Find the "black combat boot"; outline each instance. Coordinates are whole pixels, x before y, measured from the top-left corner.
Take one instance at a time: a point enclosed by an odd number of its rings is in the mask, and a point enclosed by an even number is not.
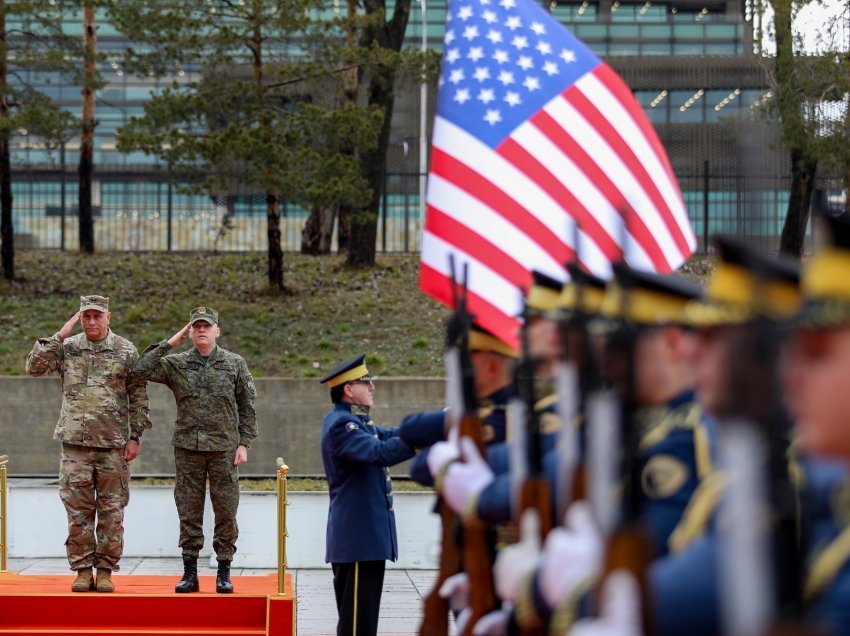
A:
[[[183,556],[184,572],[183,577],[179,583],[175,586],[175,593],[190,593],[199,591],[199,584],[197,570],[197,557],[191,556]]]
[[[220,560],[218,563],[218,567],[216,579],[216,592],[228,594],[233,593],[234,589],[233,585],[230,579],[230,570],[231,562]]]

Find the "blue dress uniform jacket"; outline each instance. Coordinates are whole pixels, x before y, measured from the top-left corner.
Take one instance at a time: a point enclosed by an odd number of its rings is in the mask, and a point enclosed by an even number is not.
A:
[[[434,482],[427,464],[427,459],[430,446],[445,438],[445,409],[408,415],[402,422],[399,428],[399,435],[409,445],[422,450],[412,462],[410,477],[420,485],[433,486]],[[483,400],[478,413],[485,425],[485,442],[489,450],[502,444],[506,437],[507,426],[506,407],[509,400],[514,394],[513,386],[508,386],[489,395]]]
[[[321,442],[322,458],[328,482],[330,499],[326,543],[326,563],[347,563],[359,561],[397,560],[398,550],[391,481],[387,468],[410,458],[415,452],[398,436],[397,429],[387,429],[376,426],[368,416],[354,413],[350,404],[337,404],[324,419]]]
[[[805,477],[805,498],[811,517],[809,527],[811,547],[808,572],[805,581],[805,590],[809,607],[808,618],[812,623],[825,629],[832,636],[850,636],[850,472],[845,464],[806,461],[804,465]]]

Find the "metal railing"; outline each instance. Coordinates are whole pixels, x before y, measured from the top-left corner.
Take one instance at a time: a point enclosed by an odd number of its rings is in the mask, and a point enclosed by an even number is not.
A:
[[[9,459],[8,455],[0,455],[0,573],[5,573],[7,570],[7,552],[8,548],[7,531],[7,470],[6,465]]]
[[[288,498],[287,472],[289,468],[281,457],[276,458],[277,492],[277,504],[278,518],[277,522],[278,542],[278,595],[282,596],[286,596],[286,580],[285,582],[287,564],[286,545],[286,540],[288,536],[287,526],[286,509],[289,505]]]

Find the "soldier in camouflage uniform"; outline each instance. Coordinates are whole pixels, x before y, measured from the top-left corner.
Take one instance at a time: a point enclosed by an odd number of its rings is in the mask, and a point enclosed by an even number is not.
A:
[[[216,592],[231,593],[230,566],[235,551],[238,534],[236,515],[239,499],[238,466],[247,460],[247,450],[257,433],[254,403],[256,392],[252,376],[243,358],[216,345],[216,340],[220,333],[218,313],[213,308],[197,307],[191,311],[189,323],[174,336],[146,349],[134,369],[141,378],[167,385],[174,393],[177,404],[177,418],[173,439],[176,466],[175,499],[180,520],[180,541],[184,565],[184,576],[174,590],[179,593],[198,591],[197,559],[204,542],[203,516],[207,476],[210,484],[210,496],[215,516],[213,545],[218,561]],[[187,332],[195,345],[189,352],[168,354],[183,341]]]
[[[111,572],[118,570],[123,547],[123,514],[129,499],[129,462],[139,454],[142,434],[150,425],[146,383],[131,373],[139,354],[133,344],[110,330],[109,299],[101,296],[82,296],[79,311],[53,336],[37,340],[26,362],[26,372],[33,377],[58,372],[62,379],[63,402],[54,437],[62,442],[59,492],[67,512],[69,531],[66,547],[70,568],[78,573],[71,589],[75,592],[85,592],[96,588],[100,592],[113,592]],[[77,322],[82,324],[84,332],[71,336]],[[97,567],[96,584],[92,576],[92,567]]]

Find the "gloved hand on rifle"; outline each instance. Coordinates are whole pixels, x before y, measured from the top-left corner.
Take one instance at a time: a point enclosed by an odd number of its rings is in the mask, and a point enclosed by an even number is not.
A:
[[[637,582],[631,573],[621,570],[614,571],[603,586],[601,592],[601,615],[595,619],[584,619],[577,621],[567,633],[567,636],[643,636],[641,621],[640,595]]]
[[[457,632],[462,634],[465,630],[466,624],[471,616],[469,608],[470,598],[470,587],[469,576],[464,572],[460,572],[447,578],[439,589],[439,595],[444,598],[448,599],[450,608],[457,615],[456,622]]]
[[[459,459],[460,455],[460,449],[456,438],[438,442],[428,448],[427,464],[432,477],[436,483],[442,472],[447,468],[450,463]]]
[[[598,575],[602,570],[604,550],[603,538],[594,520],[589,504],[584,501],[578,501],[569,507],[565,516],[564,526],[553,529],[548,535],[540,559],[541,566],[538,575],[538,581],[543,598],[550,608],[554,608],[573,594],[578,587]]]
[[[460,441],[461,461],[454,462],[449,466],[441,485],[441,493],[444,500],[455,513],[461,514],[472,499],[477,497],[494,479],[494,474],[487,462],[481,455],[472,439],[461,436]]]
[[[494,567],[494,575],[496,591],[498,595],[503,601],[516,602],[521,582],[537,568],[541,554],[540,525],[539,513],[534,509],[530,509],[523,512],[520,522],[519,541],[500,550],[496,559]]]

